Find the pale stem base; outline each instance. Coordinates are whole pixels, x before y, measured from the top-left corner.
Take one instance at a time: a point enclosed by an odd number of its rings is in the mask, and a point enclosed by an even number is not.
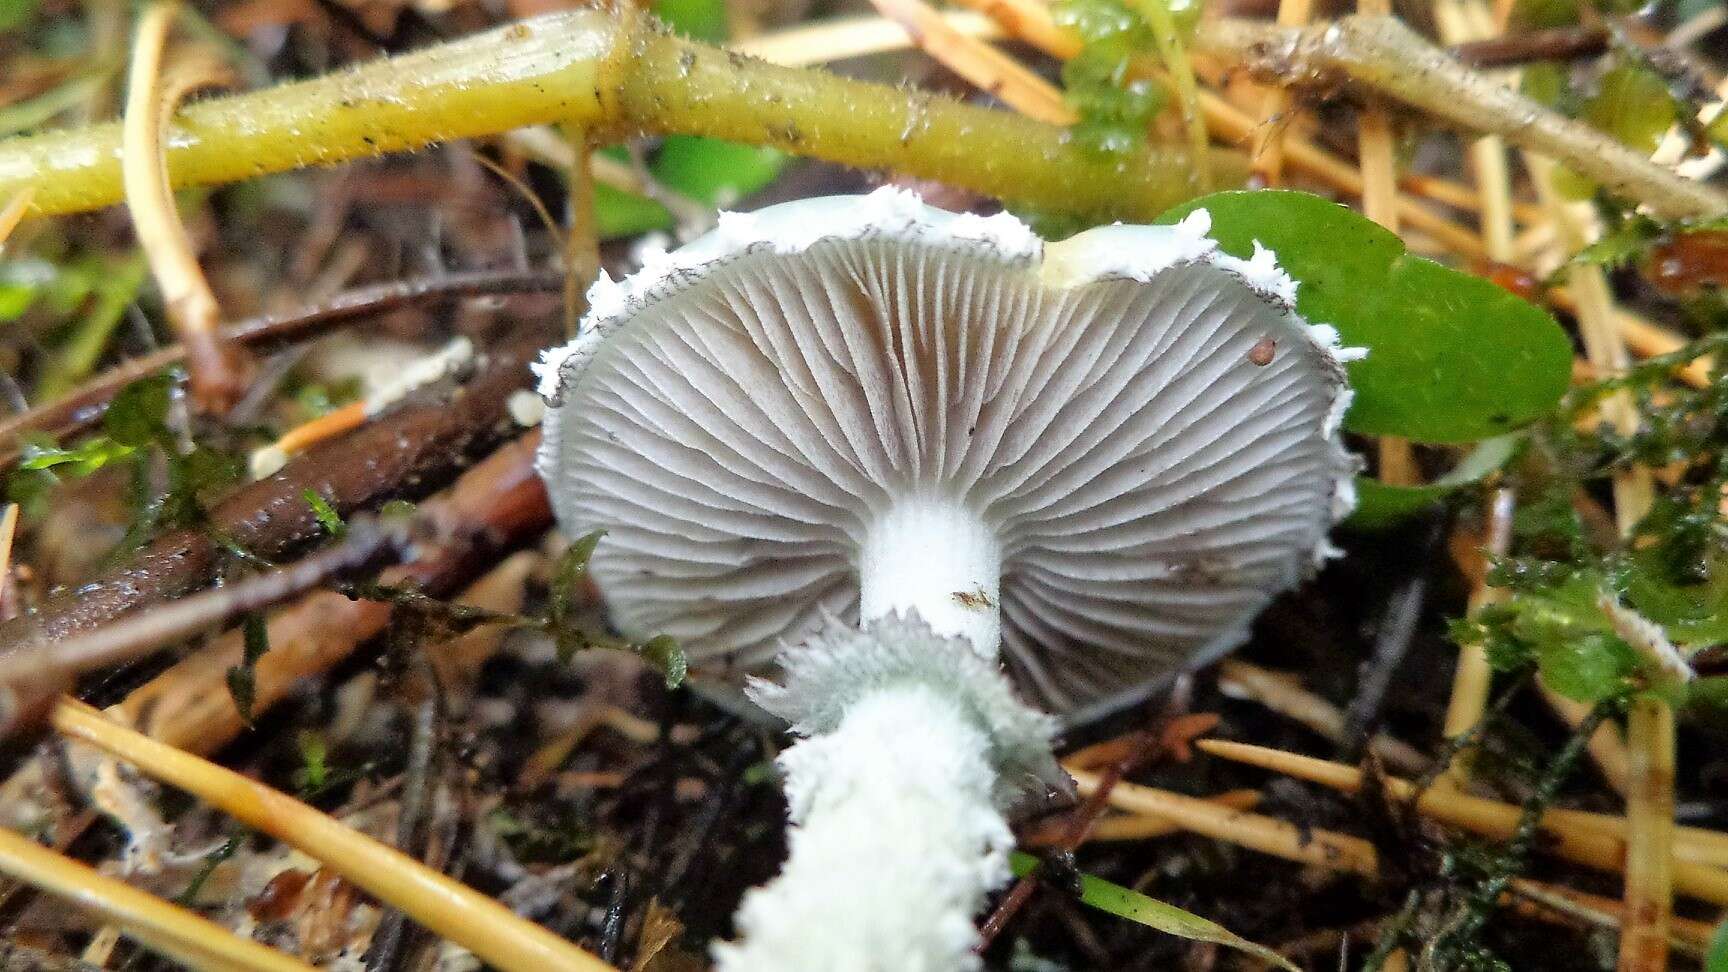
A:
[[[979,938],[972,921],[990,891],[1007,882],[1012,833],[991,798],[996,773],[987,759],[987,740],[954,700],[924,685],[902,683],[875,691],[857,702],[833,733],[800,741],[780,755],[792,823],[789,860],[775,881],[746,895],[736,920],[741,941],[715,947],[719,972],[952,972],[980,967],[972,950]]]

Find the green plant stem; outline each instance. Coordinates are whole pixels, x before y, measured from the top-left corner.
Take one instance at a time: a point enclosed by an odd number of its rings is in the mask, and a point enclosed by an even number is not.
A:
[[[167,141],[171,179],[176,186],[219,184],[309,166],[334,164],[456,139],[490,135],[529,125],[568,121],[605,138],[648,132],[708,135],[775,147],[856,167],[894,169],[1024,204],[1097,217],[1149,218],[1192,195],[1188,154],[1152,146],[1123,157],[1099,158],[1072,144],[1063,128],[938,97],[802,69],[784,68],[669,36],[640,14],[577,11],[538,18],[329,76],[190,105],[177,116]],[[118,127],[102,125],[0,142],[0,199],[27,188],[36,190],[31,215],[67,213],[107,206],[121,199]],[[1239,181],[1247,170],[1241,153],[1214,150],[1206,163],[1221,184]]]
[[[1181,34],[1167,0],[1136,0],[1134,7],[1146,21],[1152,32],[1160,57],[1170,77],[1189,142],[1191,152],[1198,158],[1209,143],[1207,128],[1199,107],[1198,90],[1192,66],[1189,60]],[[1210,192],[1210,176],[1203,163],[1193,173],[1197,193]]]

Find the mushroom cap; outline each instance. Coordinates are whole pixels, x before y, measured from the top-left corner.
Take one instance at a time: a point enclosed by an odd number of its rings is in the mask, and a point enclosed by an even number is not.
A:
[[[716,230],[622,281],[596,283],[580,337],[541,362],[541,391],[550,401],[539,465],[566,533],[608,530],[589,565],[618,626],[629,635],[672,634],[696,666],[730,675],[764,668],[829,614],[856,621],[859,597],[858,553],[867,528],[898,497],[914,494],[959,502],[1000,536],[1003,658],[1018,687],[1050,710],[1076,714],[1233,648],[1270,597],[1300,581],[1330,550],[1325,533],[1353,504],[1355,461],[1341,446],[1337,428],[1350,398],[1335,330],[1305,322],[1293,309],[1295,285],[1265,250],[1246,261],[1219,252],[1203,210],[1174,227],[1104,226],[1049,245],[1009,214],[984,217],[935,211],[904,191],[885,189],[866,196],[811,199],[723,217]]]

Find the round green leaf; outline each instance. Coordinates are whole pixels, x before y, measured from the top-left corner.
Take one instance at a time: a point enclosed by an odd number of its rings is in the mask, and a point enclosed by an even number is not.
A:
[[[1336,326],[1346,346],[1367,347],[1370,355],[1347,366],[1357,396],[1343,423],[1348,430],[1370,435],[1395,435],[1423,442],[1467,442],[1501,434],[1550,412],[1568,385],[1573,351],[1568,337],[1547,313],[1486,280],[1407,253],[1400,238],[1345,207],[1303,192],[1265,190],[1221,192],[1190,201],[1159,217],[1158,223],[1172,223],[1202,207],[1213,217],[1211,235],[1228,253],[1247,258],[1256,241],[1276,253],[1280,265],[1298,282],[1298,308],[1310,321]]]

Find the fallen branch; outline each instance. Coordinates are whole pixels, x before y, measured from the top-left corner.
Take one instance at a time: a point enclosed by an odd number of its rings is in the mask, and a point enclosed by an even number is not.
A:
[[[455,475],[473,455],[489,448],[515,427],[508,408],[509,397],[530,383],[529,363],[552,337],[538,328],[529,326],[486,355],[475,377],[445,400],[415,400],[350,434],[311,449],[275,475],[240,489],[210,510],[208,530],[184,528],[161,535],[129,563],[76,590],[59,592],[38,612],[0,625],[0,658],[97,628],[128,612],[187,594],[214,581],[219,564],[217,535],[259,557],[278,561],[319,537],[324,530],[304,495],[311,489],[342,516],[401,495],[419,496]],[[8,727],[42,706],[41,696],[8,699],[0,724]]]
[[[451,595],[499,555],[536,537],[550,524],[551,514],[541,480],[532,468],[539,437],[536,432],[508,444],[464,474],[450,490],[421,504],[419,514],[437,524],[438,540],[416,545],[414,559],[383,571],[380,582],[413,588],[435,598]],[[237,631],[178,663],[128,695],[115,709],[148,735],[174,746],[206,756],[236,737],[246,725],[227,686],[226,672],[243,657],[242,639]],[[271,650],[258,660],[254,673],[253,716],[266,711],[304,681],[334,667],[368,639],[383,631],[394,613],[391,603],[352,599],[336,592],[317,592],[274,616],[269,623]]]
[[[9,653],[0,659],[0,698],[21,698],[63,689],[79,674],[132,660],[246,612],[268,607],[347,572],[367,568],[400,550],[407,538],[403,530],[382,528],[369,521],[355,521],[342,542],[288,566],[126,616],[114,622],[65,639]]]
[[[509,270],[464,272],[360,287],[341,293],[326,302],[289,313],[248,318],[224,328],[220,339],[242,346],[266,351],[316,337],[359,318],[381,315],[406,307],[463,297],[554,292],[563,285],[563,273]],[[20,439],[28,433],[44,433],[59,439],[89,428],[99,421],[110,399],[124,386],[186,361],[186,347],[175,344],[122,362],[61,399],[0,420],[0,469],[16,461]]]
[[[384,571],[380,579],[440,597],[456,592],[500,554],[539,536],[552,519],[543,484],[532,467],[539,436],[536,431],[507,444],[463,475],[449,490],[420,504],[419,516],[435,524],[436,539],[415,545],[413,559]],[[107,711],[115,718],[168,745],[207,757],[235,739],[249,724],[238,709],[227,675],[243,661],[244,635],[236,629],[197,650],[133,691]],[[253,667],[252,714],[254,720],[307,683],[349,658],[361,645],[383,632],[395,612],[393,604],[353,599],[333,591],[318,591],[272,614],[267,623],[270,649]],[[27,808],[49,784],[48,757],[39,752],[0,786],[0,808]],[[440,649],[430,659],[447,686],[461,685],[478,661],[459,649],[453,658]],[[520,567],[511,568],[516,590],[521,591]],[[464,645],[481,634],[473,631],[454,644]]]

